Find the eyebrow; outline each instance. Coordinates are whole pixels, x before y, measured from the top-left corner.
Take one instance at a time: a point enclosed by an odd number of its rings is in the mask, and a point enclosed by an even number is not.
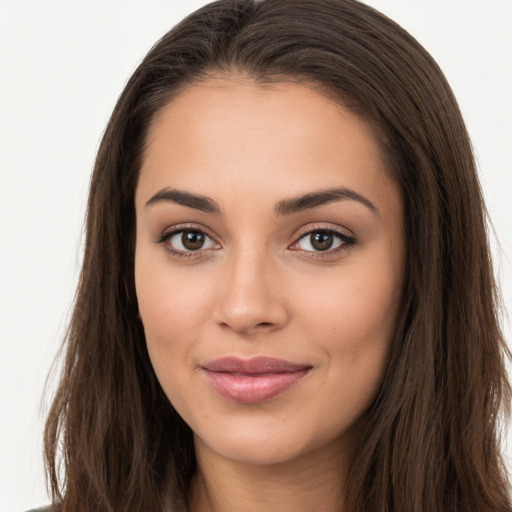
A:
[[[277,204],[274,211],[277,216],[284,216],[293,214],[302,211],[319,207],[334,202],[344,200],[353,200],[359,202],[368,208],[373,212],[377,214],[378,210],[372,202],[360,194],[350,189],[343,187],[338,187],[312,192],[301,196],[280,201]],[[188,192],[175,189],[165,188],[159,191],[146,202],[146,207],[161,202],[172,202],[184,206],[196,209],[203,212],[216,215],[221,215],[221,210],[219,204],[213,199],[203,195],[198,195]]]
[[[217,202],[207,196],[192,194],[194,193],[167,188],[165,188],[159,191],[146,202],[146,207],[161,202],[172,202],[184,206],[196,209],[206,213],[220,215],[221,211]]]
[[[362,204],[368,208],[373,212],[377,213],[377,208],[372,202],[365,197],[350,189],[343,187],[333,188],[312,192],[302,196],[281,201],[276,205],[275,210],[276,215],[288,215],[308,209],[312,209],[334,202],[342,200],[353,200]]]

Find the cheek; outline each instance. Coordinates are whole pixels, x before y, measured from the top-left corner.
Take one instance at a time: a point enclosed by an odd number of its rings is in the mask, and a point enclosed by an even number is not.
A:
[[[167,272],[164,266],[145,264],[142,259],[136,263],[135,272],[136,288],[140,314],[144,327],[148,349],[153,360],[163,358],[169,359],[178,352],[184,351],[194,338],[199,335],[199,327],[202,323],[201,319],[208,316],[209,310],[206,302],[207,294],[204,285],[199,279],[191,281],[189,273],[185,276],[179,272]]]
[[[309,320],[302,325],[302,330],[307,330],[310,343],[317,343],[325,354],[330,369],[328,386],[337,394],[355,418],[368,406],[378,390],[387,364],[391,343],[396,327],[396,320],[399,313],[401,292],[401,279],[388,267],[373,267],[366,266],[359,269],[352,267],[350,273],[343,277],[323,284],[323,292],[303,301],[302,317]]]
[[[204,303],[204,294],[197,283],[190,282],[190,276],[183,278],[181,272],[170,272],[166,265],[143,264],[142,258],[135,270],[136,288],[140,314],[144,328],[147,348],[155,374],[168,398],[175,408],[187,417],[191,417],[188,406],[194,402],[188,392],[189,370],[194,364],[192,350],[200,335],[201,317],[208,315],[207,307]]]
[[[320,329],[324,332],[331,332],[333,337],[343,340],[351,340],[370,341],[375,338],[386,339],[393,333],[400,302],[400,290],[399,279],[388,270],[381,272],[377,269],[373,271],[368,268],[357,270],[352,269],[349,275],[324,283],[321,291],[313,296],[305,297],[303,302],[304,306],[302,314],[310,318],[316,329]]]
[[[399,280],[393,275],[367,269],[363,272],[354,272],[337,286],[331,282],[326,287],[322,300],[313,300],[309,302],[309,325],[302,328],[308,330],[308,339],[320,345],[320,349],[326,354],[326,360],[329,370],[325,386],[337,397],[336,406],[330,407],[333,424],[354,424],[369,406],[378,392],[386,369],[400,305],[400,295]]]

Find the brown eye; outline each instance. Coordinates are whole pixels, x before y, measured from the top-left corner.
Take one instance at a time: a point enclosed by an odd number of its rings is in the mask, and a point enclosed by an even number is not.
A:
[[[317,250],[322,251],[327,250],[331,248],[334,242],[334,237],[331,233],[323,232],[315,233],[311,236],[311,246]]]
[[[330,251],[330,252],[345,245],[352,245],[355,240],[347,235],[346,235],[329,230],[314,230],[304,235],[298,240],[297,245],[301,250],[309,252],[325,252]]]
[[[181,236],[181,242],[184,248],[188,250],[196,250],[200,249],[204,245],[205,239],[204,234],[198,231],[184,231]]]
[[[218,247],[216,243],[205,233],[203,231],[192,229],[186,229],[176,231],[162,240],[174,250],[180,252],[189,252],[198,251],[204,249],[212,249]]]

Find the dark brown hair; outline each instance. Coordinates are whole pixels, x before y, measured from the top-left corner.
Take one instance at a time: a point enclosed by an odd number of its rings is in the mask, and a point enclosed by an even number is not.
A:
[[[346,512],[512,512],[504,465],[500,457],[498,430],[501,411],[508,412],[510,390],[504,367],[505,346],[497,320],[497,296],[486,235],[486,216],[470,142],[455,99],[438,65],[407,32],[377,11],[354,0],[220,0],[197,11],[174,28],[154,46],[128,82],[109,121],[95,163],[88,206],[85,252],[74,312],[66,340],[67,351],[60,385],[50,410],[45,433],[45,456],[55,509],[64,512],[106,512],[161,511],[170,498],[175,511],[186,507],[186,488],[196,466],[190,430],[174,410],[158,384],[148,356],[134,288],[135,190],[149,126],[156,113],[187,85],[211,75],[234,73],[261,82],[294,80],[322,89],[375,127],[391,163],[392,172],[403,193],[406,229],[407,275],[401,316],[382,388],[363,419],[357,457],[350,470],[346,500]]]

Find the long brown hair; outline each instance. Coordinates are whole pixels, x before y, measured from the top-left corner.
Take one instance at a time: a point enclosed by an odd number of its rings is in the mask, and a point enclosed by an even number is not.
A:
[[[498,323],[498,295],[493,276],[486,232],[486,215],[469,139],[455,99],[438,65],[407,32],[377,11],[354,0],[220,0],[197,11],[174,28],[154,46],[128,82],[109,121],[96,159],[88,205],[85,254],[73,315],[66,339],[67,350],[60,384],[48,417],[45,433],[45,457],[55,510],[66,512],[106,512],[161,511],[171,502],[174,510],[185,509],[187,485],[196,468],[191,431],[174,410],[158,384],[149,359],[137,307],[133,273],[135,233],[134,194],[149,127],[156,113],[187,85],[212,74],[241,73],[256,81],[297,80],[321,89],[376,127],[404,199],[407,253],[407,275],[402,314],[382,388],[363,419],[357,457],[353,462],[347,484],[346,512],[499,512],[512,512],[504,464],[500,456],[498,429],[502,412],[508,412],[510,389],[504,367],[506,348]]]

